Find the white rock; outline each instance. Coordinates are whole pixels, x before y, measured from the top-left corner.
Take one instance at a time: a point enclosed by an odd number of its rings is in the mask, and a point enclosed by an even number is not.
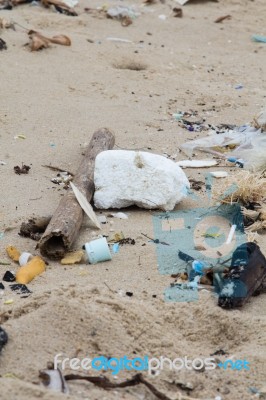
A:
[[[101,209],[116,208],[122,208],[134,205],[149,209],[155,209],[172,210],[176,204],[186,197],[189,186],[189,182],[185,174],[176,163],[162,156],[153,154],[146,152],[141,152],[118,150],[109,150],[100,153],[96,158],[95,165],[94,179],[95,187],[94,202],[96,207]]]

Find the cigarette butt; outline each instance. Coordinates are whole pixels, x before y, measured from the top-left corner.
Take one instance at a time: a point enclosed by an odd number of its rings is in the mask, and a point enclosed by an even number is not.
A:
[[[8,246],[6,249],[6,251],[8,255],[13,261],[17,262],[19,261],[20,253],[16,247],[12,246]]]
[[[27,284],[32,281],[35,277],[39,275],[45,271],[45,263],[41,257],[37,256],[35,256],[25,265],[18,270],[16,276],[16,282],[20,283],[21,284]]]

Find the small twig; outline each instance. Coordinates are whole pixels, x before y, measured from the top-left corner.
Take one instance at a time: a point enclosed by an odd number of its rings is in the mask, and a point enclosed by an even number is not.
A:
[[[112,290],[106,282],[104,282],[104,283],[109,290],[113,293],[116,293],[113,289]]]
[[[66,170],[67,169],[62,169],[62,168],[50,165],[42,165],[42,167],[48,168],[54,171],[61,172],[66,172],[70,175],[74,176],[75,175],[71,172]]]

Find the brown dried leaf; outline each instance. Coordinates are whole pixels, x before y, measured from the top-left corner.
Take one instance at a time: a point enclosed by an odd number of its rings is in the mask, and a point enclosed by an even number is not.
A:
[[[40,50],[44,48],[48,48],[50,44],[50,40],[39,33],[31,30],[31,31],[28,32],[29,37],[31,41],[30,43],[30,47],[31,51],[36,51]]]
[[[126,27],[132,24],[133,23],[132,19],[128,16],[124,16],[121,21],[121,25],[125,27]]]
[[[218,18],[213,22],[217,23],[220,23],[227,19],[231,19],[231,15],[224,15],[226,16],[222,16]]]
[[[62,45],[69,46],[71,45],[71,41],[70,38],[65,35],[55,35],[57,36],[53,36],[50,40],[49,38],[50,42]]]
[[[41,3],[46,7],[50,7],[48,6],[53,5],[56,9],[59,12],[68,15],[72,16],[76,16],[78,15],[74,9],[75,8],[70,7],[66,4],[65,3],[60,1],[61,0],[41,0]]]

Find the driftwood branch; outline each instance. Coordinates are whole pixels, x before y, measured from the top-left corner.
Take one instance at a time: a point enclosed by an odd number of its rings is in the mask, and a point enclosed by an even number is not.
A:
[[[61,259],[69,249],[77,237],[79,231],[82,224],[84,213],[76,199],[73,192],[70,188],[65,196],[61,200],[49,224],[40,240],[38,246],[42,255],[52,259]],[[107,128],[102,128],[94,133],[92,138],[86,150],[84,157],[74,178],[73,182],[85,196],[90,203],[94,192],[94,169],[96,156],[101,152],[113,148],[115,141],[114,135]]]
[[[86,376],[71,374],[64,376],[65,381],[76,380],[85,380],[92,383],[97,386],[102,388],[106,390],[117,388],[123,388],[137,385],[143,383],[159,400],[172,400],[167,396],[161,392],[153,385],[146,380],[141,374],[137,374],[132,378],[122,382],[118,383],[111,382],[107,377],[90,376]]]

